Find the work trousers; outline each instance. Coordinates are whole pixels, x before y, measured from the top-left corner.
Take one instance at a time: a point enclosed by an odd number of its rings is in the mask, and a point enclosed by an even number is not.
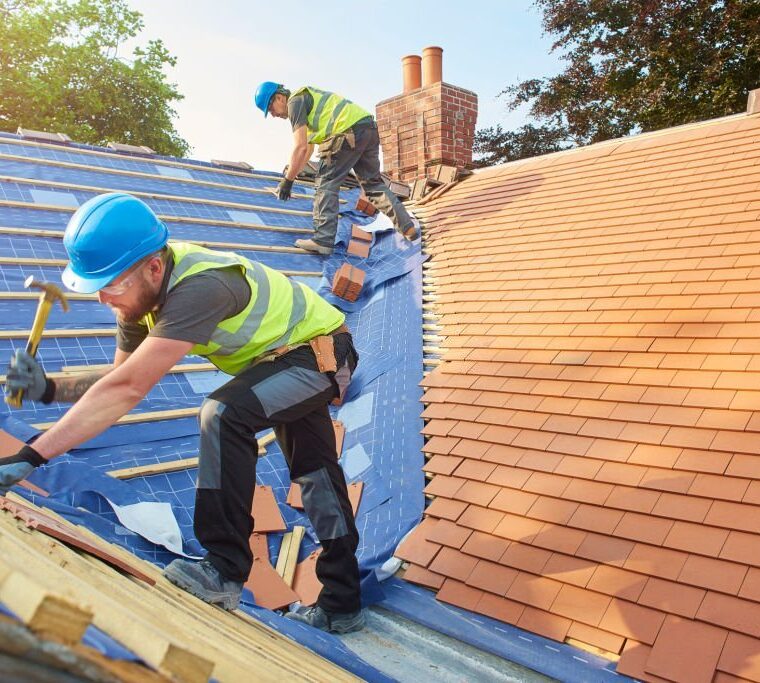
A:
[[[321,158],[316,178],[313,210],[314,242],[322,246],[333,248],[338,225],[339,195],[340,186],[353,169],[369,201],[380,211],[390,218],[397,230],[403,231],[413,225],[413,221],[403,205],[383,181],[380,172],[379,149],[379,137],[375,121],[364,124],[360,123],[352,128],[355,138],[355,145],[352,149],[345,138],[341,147],[328,158]]]
[[[359,568],[355,554],[359,540],[343,472],[338,462],[335,437],[327,404],[339,394],[333,373],[320,373],[311,347],[306,345],[294,349],[270,362],[259,363],[245,370],[210,395],[203,403],[200,413],[200,457],[194,520],[195,535],[208,553],[207,557],[226,579],[246,582],[253,562],[249,541],[253,529],[252,508],[258,448],[256,433],[272,426],[289,468],[291,480],[301,485],[303,505],[323,548],[316,564],[316,573],[323,586],[317,603],[326,611],[337,613],[353,612],[360,608]],[[347,364],[352,372],[358,359],[349,333],[333,335],[336,359],[339,369]]]

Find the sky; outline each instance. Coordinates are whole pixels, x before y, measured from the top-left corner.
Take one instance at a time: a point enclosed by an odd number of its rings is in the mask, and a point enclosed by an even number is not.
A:
[[[127,0],[128,4],[143,15],[144,29],[135,43],[144,45],[149,39],[160,38],[177,61],[176,67],[167,69],[167,79],[176,84],[185,99],[175,104],[177,132],[192,146],[191,159],[245,161],[262,170],[281,170],[288,161],[292,137],[288,121],[266,118],[253,105],[253,94],[260,81],[273,80],[293,89],[306,84],[340,93],[373,113],[376,103],[402,92],[402,56],[421,53],[427,45],[443,47],[443,81],[477,92],[479,99],[478,129],[500,123],[508,129],[518,127],[527,121],[525,111],[509,113],[498,93],[507,86],[528,78],[553,75],[562,68],[557,54],[550,54],[551,39],[542,33],[541,16],[530,0],[472,0],[466,3],[449,0],[374,0],[368,3],[355,2],[284,0]],[[129,58],[133,44],[126,45],[120,56]]]

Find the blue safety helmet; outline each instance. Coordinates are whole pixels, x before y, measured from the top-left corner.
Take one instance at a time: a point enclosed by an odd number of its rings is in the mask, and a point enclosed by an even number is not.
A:
[[[282,84],[269,81],[265,81],[260,84],[256,90],[254,97],[255,106],[264,112],[265,118],[268,114],[269,106],[272,98],[277,92],[283,88]]]
[[[87,201],[72,216],[64,232],[63,243],[70,260],[62,275],[62,281],[68,289],[82,293],[93,293],[105,286],[141,259],[161,249],[168,242],[168,231],[165,225],[144,202],[129,194],[117,192],[99,195]]]

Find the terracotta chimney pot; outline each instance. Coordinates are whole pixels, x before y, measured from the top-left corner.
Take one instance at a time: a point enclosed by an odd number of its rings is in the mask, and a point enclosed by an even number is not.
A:
[[[418,55],[408,55],[402,58],[403,82],[403,93],[407,93],[421,87],[421,57]]]
[[[442,81],[442,58],[443,48],[435,46],[430,46],[423,49],[422,54],[422,86],[425,87]]]

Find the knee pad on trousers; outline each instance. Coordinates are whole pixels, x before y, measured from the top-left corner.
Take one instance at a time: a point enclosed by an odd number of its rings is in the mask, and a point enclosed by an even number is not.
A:
[[[208,398],[203,401],[199,413],[200,436],[199,469],[197,483],[197,489],[221,489],[221,448],[220,437],[222,416],[226,407],[224,403]]]
[[[302,500],[305,511],[315,529],[317,536],[321,541],[339,538],[348,534],[348,527],[341,504],[332,482],[326,469],[322,468],[293,480],[301,486]]]

